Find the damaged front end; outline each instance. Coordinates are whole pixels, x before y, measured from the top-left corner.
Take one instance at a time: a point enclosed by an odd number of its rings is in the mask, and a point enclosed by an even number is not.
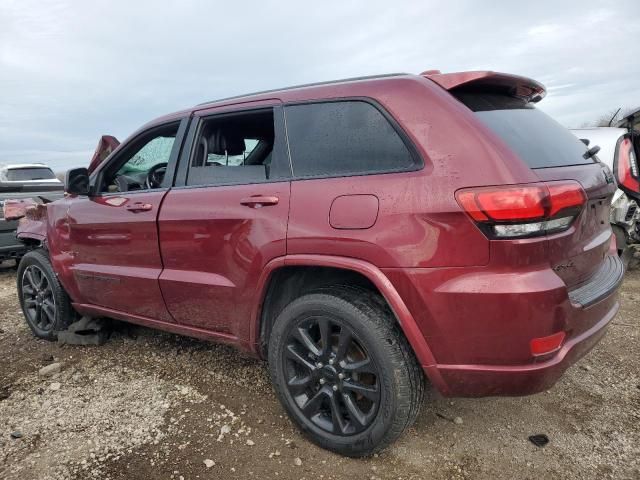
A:
[[[43,199],[30,199],[24,199],[14,200],[10,199],[5,201],[3,207],[4,218],[8,221],[19,220],[16,237],[24,243],[34,243],[41,244],[46,240],[47,224],[47,206],[49,202]]]
[[[24,243],[32,245],[43,245],[47,239],[48,223],[48,207],[55,201],[60,199],[61,195],[54,198],[49,196],[35,194],[30,198],[17,198],[4,200],[2,207],[5,221],[19,221],[16,233],[16,237]],[[103,135],[99,140],[93,155],[89,163],[88,173],[95,171],[121,144],[115,137],[108,135]],[[59,209],[55,207],[52,214],[55,227],[59,226],[59,221],[66,211],[66,206],[60,205]],[[61,203],[56,201],[55,205]]]

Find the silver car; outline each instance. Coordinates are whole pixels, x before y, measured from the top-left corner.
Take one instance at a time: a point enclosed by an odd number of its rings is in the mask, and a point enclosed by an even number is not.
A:
[[[610,222],[616,237],[619,253],[623,254],[631,244],[640,243],[640,225],[638,221],[640,214],[638,207],[640,200],[640,188],[638,166],[636,156],[636,150],[635,139],[631,129],[621,125],[617,127],[599,127],[570,130],[591,148],[599,146],[598,159],[612,170],[618,184],[618,188],[613,197],[610,215]]]

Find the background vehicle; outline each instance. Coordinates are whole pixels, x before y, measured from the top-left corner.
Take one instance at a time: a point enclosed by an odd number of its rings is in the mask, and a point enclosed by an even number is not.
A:
[[[25,247],[16,237],[17,221],[5,221],[2,208],[5,199],[35,198],[42,197],[53,200],[62,197],[63,185],[55,176],[52,170],[44,164],[17,164],[13,165],[0,165],[0,262],[9,259],[18,259],[25,253]]]
[[[599,146],[600,150],[597,154],[598,158],[611,169],[615,176],[619,187],[616,191],[612,200],[610,216],[610,221],[617,240],[617,247],[620,254],[628,253],[627,246],[640,242],[640,232],[638,203],[640,199],[640,185],[636,149],[633,144],[638,142],[633,137],[631,129],[619,127],[596,127],[583,129],[571,129],[575,136],[588,143],[589,147]]]
[[[261,93],[204,104],[154,120],[116,148],[90,175],[86,168],[67,172],[66,196],[20,222],[19,238],[46,246],[24,255],[17,274],[18,290],[26,321],[38,337],[52,339],[79,315],[111,317],[187,335],[227,342],[267,359],[276,391],[291,418],[317,444],[349,456],[367,455],[387,446],[413,422],[422,402],[426,375],[434,387],[448,396],[526,395],[549,388],[575,360],[585,354],[602,336],[618,308],[616,292],[624,274],[608,220],[611,199],[616,187],[610,172],[569,132],[533,106],[544,97],[544,87],[531,79],[493,72],[429,73],[344,80]]]

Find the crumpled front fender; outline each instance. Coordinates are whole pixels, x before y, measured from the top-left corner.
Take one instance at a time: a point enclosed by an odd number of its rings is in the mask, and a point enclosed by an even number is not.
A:
[[[17,238],[23,241],[28,240],[35,240],[42,243],[46,238],[47,230],[47,204],[41,204],[30,199],[28,200],[18,200],[14,201],[10,200],[6,201],[4,207],[4,212],[6,220],[12,220],[19,219],[17,231]]]

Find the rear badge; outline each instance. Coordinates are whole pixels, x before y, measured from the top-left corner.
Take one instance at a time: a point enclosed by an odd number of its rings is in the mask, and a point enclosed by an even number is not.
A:
[[[567,262],[562,264],[559,264],[555,266],[552,268],[556,273],[567,269],[572,268],[575,266],[572,260]]]

